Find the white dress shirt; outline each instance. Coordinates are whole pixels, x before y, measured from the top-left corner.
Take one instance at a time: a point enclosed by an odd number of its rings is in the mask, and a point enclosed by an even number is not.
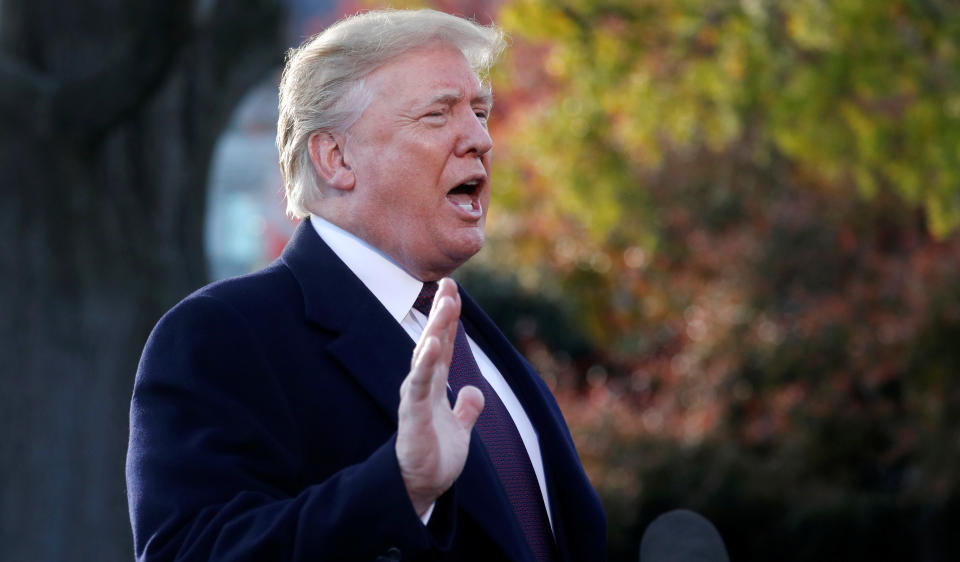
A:
[[[374,295],[409,335],[414,342],[418,341],[426,325],[427,317],[412,307],[423,285],[421,281],[412,276],[383,254],[358,237],[315,215],[311,215],[310,220],[316,232],[333,251]],[[544,474],[543,463],[536,431],[516,396],[503,376],[482,349],[467,335],[471,350],[483,376],[500,398],[514,422],[526,449],[538,481],[550,523],[552,528],[552,519]],[[426,522],[432,512],[432,506],[422,519]]]

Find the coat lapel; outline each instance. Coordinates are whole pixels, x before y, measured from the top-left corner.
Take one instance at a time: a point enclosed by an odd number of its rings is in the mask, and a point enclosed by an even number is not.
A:
[[[414,345],[407,334],[376,298],[315,232],[308,220],[303,220],[296,230],[281,257],[299,283],[304,300],[305,313],[309,321],[323,329],[337,334],[327,346],[327,351],[351,374],[378,405],[389,420],[396,424],[400,385],[408,371]]]

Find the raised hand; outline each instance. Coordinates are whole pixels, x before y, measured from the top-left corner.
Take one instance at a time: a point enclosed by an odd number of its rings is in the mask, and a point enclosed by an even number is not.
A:
[[[440,281],[427,324],[413,353],[410,372],[401,385],[396,452],[401,474],[415,509],[421,517],[433,502],[451,486],[463,469],[468,451],[471,431],[483,407],[484,399],[480,390],[472,386],[464,386],[459,393],[452,409],[447,398],[447,381],[460,311],[460,299],[454,282],[448,278]]]

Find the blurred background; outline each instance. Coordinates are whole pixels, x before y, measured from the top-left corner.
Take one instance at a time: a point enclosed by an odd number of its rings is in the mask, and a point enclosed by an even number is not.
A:
[[[458,276],[540,372],[559,400],[583,460],[608,512],[611,561],[636,560],[641,532],[656,515],[678,506],[698,510],[718,525],[734,560],[960,560],[960,138],[960,5],[950,0],[563,0],[444,1],[391,3],[397,7],[427,5],[505,27],[512,45],[491,77],[497,100],[490,127],[496,143],[488,245]],[[0,561],[129,560],[132,554],[123,476],[130,392],[142,343],[162,312],[207,281],[257,269],[277,256],[295,224],[285,217],[275,148],[276,86],[285,50],[346,14],[381,3],[295,0],[85,0],[2,0],[0,7],[0,458]]]

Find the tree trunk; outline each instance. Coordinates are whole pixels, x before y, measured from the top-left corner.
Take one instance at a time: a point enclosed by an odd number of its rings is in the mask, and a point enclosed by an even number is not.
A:
[[[216,137],[243,91],[282,60],[280,0],[253,0],[246,2],[162,0],[131,2],[124,0],[3,0],[0,4],[0,284],[0,483],[0,560],[130,560],[132,551],[124,482],[129,399],[139,354],[150,328],[167,308],[205,281],[202,233],[207,171]]]

